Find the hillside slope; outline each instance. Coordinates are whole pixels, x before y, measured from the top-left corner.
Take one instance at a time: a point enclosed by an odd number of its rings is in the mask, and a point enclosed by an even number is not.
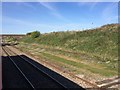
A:
[[[95,29],[91,29],[83,31],[74,31],[58,32],[54,32],[45,34],[41,34],[38,38],[32,38],[29,36],[24,37],[21,41],[31,43],[36,42],[34,43],[38,43],[42,45],[46,45],[48,46],[64,48],[79,52],[83,51],[87,53],[93,54],[94,57],[97,57],[97,60],[101,60],[102,62],[111,61],[114,63],[117,62],[118,58],[118,29],[120,25],[116,24],[108,24]]]
[[[112,24],[108,25],[105,25],[101,27],[96,29],[92,29],[84,31],[75,31],[59,32],[54,32],[46,34],[41,35],[38,39],[37,37],[36,40],[33,40],[33,38],[27,37],[24,38],[23,41],[30,42],[37,42],[41,44],[49,45],[54,46],[59,46],[72,49],[75,50],[81,50],[89,52],[98,52],[102,53],[107,52],[112,55],[114,54],[115,56],[117,53],[118,46],[117,48],[118,40],[118,25],[116,24]]]

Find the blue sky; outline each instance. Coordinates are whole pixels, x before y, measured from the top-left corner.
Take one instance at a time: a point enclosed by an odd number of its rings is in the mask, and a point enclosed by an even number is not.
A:
[[[42,33],[47,33],[55,31],[77,30],[81,30],[85,29],[98,27],[103,25],[105,24],[118,23],[118,3],[116,2],[3,2],[2,5],[2,33],[6,34],[8,33],[13,34],[11,33],[18,34],[25,34],[25,33],[37,30],[41,32]]]

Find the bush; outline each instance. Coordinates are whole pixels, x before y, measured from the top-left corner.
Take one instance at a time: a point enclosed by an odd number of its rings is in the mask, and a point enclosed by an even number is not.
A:
[[[33,31],[35,32],[28,33],[25,35],[29,35],[33,38],[36,38],[40,36],[40,32],[38,31]]]
[[[31,33],[27,33],[26,35],[29,36],[27,35],[31,35]]]

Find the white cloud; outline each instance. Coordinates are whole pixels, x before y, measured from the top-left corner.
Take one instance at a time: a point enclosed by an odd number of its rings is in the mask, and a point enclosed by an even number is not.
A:
[[[23,31],[26,30],[42,30],[40,32],[44,33],[45,32],[49,32],[53,30],[54,31],[55,30],[56,31],[61,29],[62,28],[63,29],[61,26],[53,24],[49,24],[35,23],[24,20],[13,18],[4,16],[3,18],[2,25],[5,31],[6,29],[6,32],[9,26],[11,30],[11,26],[13,30],[10,31],[12,31],[16,30],[17,27],[23,30]],[[7,25],[5,24],[10,25],[6,27],[5,25]]]
[[[56,11],[55,7],[51,6],[48,2],[39,2],[41,5],[48,9],[52,11]]]
[[[113,3],[109,5],[102,11],[101,18],[107,23],[111,22],[109,21],[114,21],[118,19],[118,16],[115,16],[119,14],[118,13],[114,13],[115,9],[117,9],[117,4],[118,3]],[[117,10],[117,11],[118,11],[119,10]]]
[[[109,4],[108,6],[106,6],[106,8],[103,9],[103,11],[101,12],[101,16],[100,15],[102,21],[105,23],[110,23],[110,22],[113,22],[113,23],[115,22],[118,21],[118,16],[117,15],[119,15],[117,13],[114,13],[115,10],[117,9],[117,3],[116,2],[113,2],[113,3],[111,2],[111,4]],[[90,11],[93,11],[95,7],[97,6],[98,3],[100,3],[100,2],[96,2],[96,1],[100,1],[100,0],[96,0],[95,2],[90,2],[88,3],[88,2],[80,2],[78,3],[78,6],[82,7],[81,6],[89,6],[89,9]],[[107,4],[106,5],[107,5]]]
[[[51,12],[51,16],[52,15],[56,17],[61,20],[68,22],[70,21],[59,13],[57,12]]]
[[[22,4],[27,7],[29,8],[36,9],[35,6],[31,5],[30,3],[24,2]]]
[[[34,26],[32,22],[31,24],[30,22],[18,19],[8,17],[4,16],[3,15],[3,19],[2,22],[5,23],[16,25],[25,25],[30,26],[28,25],[33,26]]]
[[[98,3],[99,2],[95,2],[91,5],[90,10],[92,11]]]
[[[13,33],[17,32],[16,30],[22,30],[18,32],[24,32],[24,33],[29,32],[32,30],[38,30],[42,33],[44,33],[56,31],[60,31],[75,30],[81,30],[85,29],[83,30],[87,29],[96,27],[96,26],[89,23],[70,23],[66,24],[68,23],[64,24],[52,24],[48,23],[50,24],[35,23],[27,21],[14,18],[6,17],[4,15],[3,20],[3,29],[5,30],[4,33],[5,31],[9,32],[11,31]],[[5,25],[7,24],[8,26]]]
[[[47,2],[39,2],[39,4],[46,8],[50,11],[50,14],[58,18],[59,19],[66,21],[69,21],[61,14],[60,14],[58,9],[56,9],[58,8],[53,5]]]
[[[114,23],[118,23],[118,16],[112,16],[107,18],[106,19],[106,23],[113,22]]]
[[[78,2],[78,6],[81,6],[79,7],[84,6],[89,6],[90,11],[92,11],[99,2]]]

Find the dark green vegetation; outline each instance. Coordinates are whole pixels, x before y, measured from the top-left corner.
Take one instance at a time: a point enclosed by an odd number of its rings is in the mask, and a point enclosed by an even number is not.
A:
[[[40,34],[36,36],[35,34],[29,33],[23,38],[22,37],[21,42],[30,43],[37,43],[37,44],[49,47],[51,48],[47,49],[46,47],[46,50],[53,53],[55,52],[55,54],[58,53],[64,55],[68,54],[71,57],[82,60],[86,60],[89,62],[93,60],[94,61],[100,64],[105,66],[111,70],[111,69],[117,71],[118,67],[117,62],[118,64],[118,33],[119,25],[117,24],[107,24],[109,25],[105,25],[99,28],[86,30],[87,31],[73,31],[59,32],[55,32],[44,34]],[[75,63],[73,64],[77,65],[79,64]],[[91,69],[90,69],[91,71],[93,70]]]
[[[25,34],[31,38],[38,38],[40,36],[40,32],[39,31],[35,31],[33,32],[32,32]]]

